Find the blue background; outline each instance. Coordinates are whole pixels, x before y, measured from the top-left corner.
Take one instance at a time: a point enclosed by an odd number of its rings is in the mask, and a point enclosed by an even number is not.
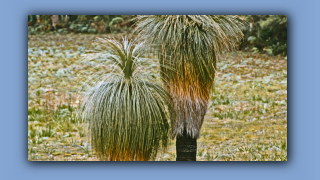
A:
[[[261,180],[280,179],[320,179],[319,170],[319,121],[319,82],[319,39],[320,28],[319,13],[320,1],[312,0],[296,1],[284,0],[286,1],[274,0],[263,1],[253,0],[235,0],[211,1],[197,0],[193,1],[181,0],[177,1],[168,0],[149,1],[145,0],[123,1],[101,1],[91,0],[87,1],[77,0],[68,1],[62,0],[45,1],[41,0],[32,0],[20,1],[13,0],[1,2],[0,50],[1,54],[0,75],[1,80],[0,95],[0,113],[1,162],[0,173],[1,179],[86,179],[170,179],[257,179]],[[27,151],[27,30],[27,14],[248,14],[252,15],[269,14],[281,14],[288,15],[288,70],[289,76],[288,81],[288,162],[192,162],[188,163],[178,162],[28,162]]]

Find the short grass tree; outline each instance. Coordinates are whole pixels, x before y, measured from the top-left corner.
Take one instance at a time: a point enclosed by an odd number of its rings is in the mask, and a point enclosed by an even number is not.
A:
[[[111,73],[108,73],[107,76],[87,93],[82,103],[80,110],[83,119],[89,121],[89,126],[91,137],[91,142],[94,150],[100,160],[119,161],[140,161],[153,160],[161,147],[165,148],[168,143],[169,124],[168,120],[173,117],[172,104],[172,99],[168,92],[160,85],[149,79],[147,72],[140,70],[144,61],[148,60],[143,57],[146,49],[145,44],[134,40],[127,40],[125,37],[121,42],[113,39],[100,39],[101,44],[106,47],[109,52],[106,63],[112,67]]]

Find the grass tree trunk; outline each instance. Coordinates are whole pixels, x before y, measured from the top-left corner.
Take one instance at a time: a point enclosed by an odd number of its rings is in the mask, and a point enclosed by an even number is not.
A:
[[[176,141],[176,148],[177,156],[176,161],[196,161],[197,146],[197,142],[196,138],[194,138],[187,133],[186,129],[185,128],[182,134],[177,136]]]
[[[59,15],[52,15],[51,18],[52,22],[52,26],[53,26],[55,30],[56,28],[56,26],[60,24],[60,22]]]

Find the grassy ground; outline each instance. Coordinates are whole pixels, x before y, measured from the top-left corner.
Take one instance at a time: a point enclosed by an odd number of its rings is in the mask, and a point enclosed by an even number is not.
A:
[[[211,105],[205,118],[198,144],[197,160],[202,161],[287,161],[287,59],[279,57],[241,52],[233,52],[223,56],[218,64],[214,89],[211,100]],[[103,47],[94,43],[97,36],[91,35],[75,35],[51,36],[45,35],[43,36],[29,36],[28,45],[28,160],[32,161],[37,160],[42,161],[46,160],[65,161],[94,161],[98,160],[92,150],[87,136],[86,123],[79,120],[75,114],[78,103],[77,90],[89,88],[96,79],[89,79],[88,83],[84,83],[88,77],[94,74],[101,75],[108,68],[103,65],[103,58],[100,53],[104,51]],[[155,160],[161,161],[175,161],[175,141],[173,140],[169,148]],[[98,37],[107,37],[102,35]]]

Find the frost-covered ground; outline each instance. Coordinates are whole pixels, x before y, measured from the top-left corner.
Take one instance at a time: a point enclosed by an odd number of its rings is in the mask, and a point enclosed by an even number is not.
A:
[[[247,52],[232,52],[225,55],[219,60],[214,89],[211,100],[211,105],[205,118],[198,144],[197,160],[204,161],[229,161],[287,161],[287,60],[283,57],[275,57]],[[28,160],[89,161],[97,160],[91,149],[86,129],[86,124],[77,118],[75,113],[79,100],[78,93],[87,89],[103,77],[111,69],[104,64],[103,54],[106,50],[103,46],[95,43],[96,35],[76,35],[44,36],[29,36],[28,45]],[[172,141],[170,147],[156,159],[160,161],[175,160],[175,141]],[[146,68],[156,68],[147,65]],[[108,37],[101,34],[99,37]]]

